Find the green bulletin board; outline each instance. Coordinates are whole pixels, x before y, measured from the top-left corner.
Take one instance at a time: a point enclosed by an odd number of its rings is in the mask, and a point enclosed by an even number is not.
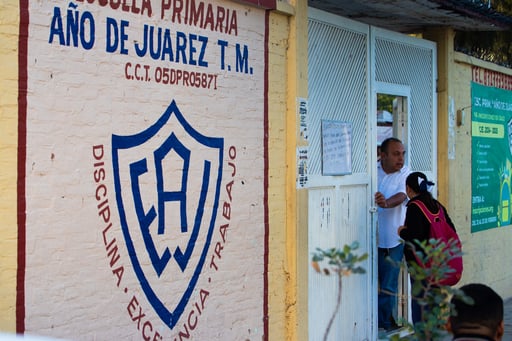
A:
[[[484,86],[473,82],[471,86],[472,108],[472,200],[471,232],[476,232],[511,224],[511,185],[512,163],[512,91],[491,87]]]

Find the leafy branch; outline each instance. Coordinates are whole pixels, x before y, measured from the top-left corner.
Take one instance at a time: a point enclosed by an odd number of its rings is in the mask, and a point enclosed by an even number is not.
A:
[[[462,291],[451,286],[438,284],[446,275],[454,270],[449,267],[448,262],[451,257],[458,256],[462,256],[461,251],[457,245],[455,240],[450,240],[447,244],[441,241],[434,239],[421,242],[417,240],[412,243],[406,243],[416,254],[418,262],[410,262],[408,265],[408,271],[414,283],[411,289],[411,294],[421,307],[422,320],[414,325],[406,321],[402,321],[407,328],[411,333],[403,337],[397,334],[391,336],[390,340],[394,341],[399,340],[423,340],[427,341],[440,339],[447,336],[445,326],[450,316],[455,313],[454,308],[450,301],[451,297],[457,297],[462,300],[469,303],[471,299],[465,295]],[[403,263],[397,264],[397,266],[404,266]]]
[[[337,299],[335,309],[329,321],[325,331],[323,340],[326,341],[335,318],[341,306],[342,298],[342,278],[350,276],[352,274],[362,274],[367,273],[365,269],[357,264],[368,259],[368,254],[358,255],[352,252],[359,248],[359,243],[356,241],[349,245],[345,245],[343,249],[335,248],[325,249],[317,248],[312,258],[312,266],[318,273],[322,273],[325,275],[335,274],[337,277],[337,288],[338,286]],[[327,267],[321,268],[320,264],[324,259],[328,260]]]

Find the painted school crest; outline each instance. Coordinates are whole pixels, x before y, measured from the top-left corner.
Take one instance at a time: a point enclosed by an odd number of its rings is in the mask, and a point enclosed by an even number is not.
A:
[[[172,329],[178,321],[191,296],[202,270],[210,244],[216,218],[222,177],[223,139],[204,136],[194,129],[185,119],[173,101],[158,121],[144,131],[128,136],[112,135],[112,157],[116,196],[121,225],[127,248],[135,273],[148,300],[165,324]]]

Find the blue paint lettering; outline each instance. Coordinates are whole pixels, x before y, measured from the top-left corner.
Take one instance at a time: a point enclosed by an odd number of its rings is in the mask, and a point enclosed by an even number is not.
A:
[[[147,51],[147,44],[148,28],[149,30],[148,25],[144,25],[143,36],[143,42],[142,47],[139,47],[139,43],[137,42],[135,42],[134,46],[136,54],[140,57],[144,57],[146,55]]]
[[[180,52],[183,60],[183,64],[187,64],[186,54],[187,40],[185,33],[181,32],[177,32],[176,55],[176,62],[180,63]]]
[[[166,59],[166,56],[169,56],[167,57],[169,61],[174,61],[174,56],[172,48],[172,42],[170,32],[167,28],[164,33],[164,38],[163,43],[162,54],[161,59],[164,60]]]
[[[208,63],[204,61],[204,58],[205,48],[207,44],[208,38],[203,36],[198,36],[194,34],[189,34],[190,43],[189,56],[189,64],[192,65],[197,65],[205,67],[209,66],[208,65]],[[196,41],[198,40],[202,43],[198,61],[196,60],[194,55],[195,55],[197,51],[196,46],[194,46],[194,42]]]
[[[241,50],[241,45],[237,43],[236,46],[236,71],[238,72],[249,73],[248,64],[248,49],[247,45],[243,45],[243,53]]]
[[[55,35],[58,37],[60,45],[65,45],[65,36],[63,30],[62,18],[61,15],[60,8],[56,7],[54,9],[54,15],[53,15],[51,24],[50,31],[49,43],[51,44]]]
[[[60,7],[54,7],[54,11],[50,27],[49,44],[53,43],[54,37],[57,37],[60,45],[79,47],[79,41],[82,48],[88,50],[93,48],[95,40],[95,23],[94,18],[91,13],[87,11],[80,15],[80,12],[76,10],[77,6],[70,2],[67,12],[66,19],[66,29],[64,29]]]
[[[204,36],[198,36],[198,40],[202,43],[201,46],[201,48],[199,56],[198,65],[204,67],[208,67],[208,62],[204,60],[206,47],[208,42],[208,37]]]
[[[116,20],[107,16],[106,21],[106,52],[112,53],[116,51],[120,46],[120,53],[124,55],[128,55],[128,50],[125,46],[125,42],[127,41],[128,37],[126,33],[126,29],[129,25],[129,22],[125,20],[121,20],[120,27]]]
[[[195,54],[197,50],[193,43],[195,39],[196,41],[197,39],[197,35],[193,34],[190,34],[189,36],[190,40],[189,57],[189,64],[192,65],[197,65],[197,61],[195,60],[194,55]]]
[[[158,34],[157,37],[158,43],[156,45],[156,49],[155,47],[155,43],[154,26],[150,26],[150,37],[152,37],[152,39],[150,39],[150,53],[151,57],[155,60],[159,59],[161,55],[161,49],[162,43],[161,45],[162,38],[161,40],[162,34],[162,30],[159,26],[158,30]]]
[[[160,276],[167,265],[172,256],[168,248],[166,247],[163,253],[160,255],[154,243],[150,230],[151,224],[157,217],[157,213],[153,205],[146,213],[143,203],[140,191],[139,178],[148,171],[146,158],[130,164],[130,170],[135,209],[138,219],[144,242],[154,268],[158,276]],[[164,232],[159,229],[158,233],[161,234]]]
[[[135,51],[138,57],[144,57],[148,55],[154,60],[165,60],[178,63],[208,67],[208,61],[205,60],[205,54],[208,41],[208,37],[192,34],[187,34],[177,31],[173,42],[170,29],[166,28],[165,29],[148,25],[144,25],[142,40],[134,42]]]
[[[67,15],[67,23],[66,27],[67,41],[66,43],[68,47],[70,44],[70,37],[74,38],[73,39],[73,46],[76,47],[78,46],[79,21],[79,15],[78,11],[73,11],[69,9],[68,8]],[[73,15],[74,12],[74,17]]]
[[[228,42],[223,40],[220,40],[219,38],[218,42],[217,42],[221,49],[220,54],[220,64],[221,70],[224,70],[225,68],[225,49],[228,45]]]
[[[83,47],[87,50],[91,49],[94,45],[95,39],[95,25],[94,18],[90,12],[84,12],[81,18],[80,23],[80,40]],[[89,29],[88,33],[88,41],[86,35],[86,27],[90,28]]]

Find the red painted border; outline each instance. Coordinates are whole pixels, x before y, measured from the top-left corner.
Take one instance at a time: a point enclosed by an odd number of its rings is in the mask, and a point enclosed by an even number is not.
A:
[[[270,12],[268,9],[265,14],[265,26],[264,49],[264,134],[263,138],[264,144],[264,226],[265,230],[264,243],[264,274],[263,313],[264,332],[263,336],[263,340],[269,340],[268,311],[268,272],[269,250],[269,213],[268,204],[269,172],[268,137],[269,133],[268,110],[268,87],[269,81],[268,77],[269,73],[268,69],[269,65],[269,22]]]
[[[18,56],[18,148],[17,171],[18,175],[17,180],[17,221],[18,231],[17,256],[18,260],[17,269],[16,308],[16,333],[23,334],[25,330],[25,277],[26,255],[25,251],[26,241],[26,190],[25,186],[26,170],[26,128],[27,106],[27,81],[28,35],[29,15],[28,4],[29,0],[20,0],[19,7],[20,24],[19,29]]]
[[[269,9],[274,10],[272,9],[276,9],[276,1],[278,0],[238,0],[239,2],[251,4],[261,8]]]

